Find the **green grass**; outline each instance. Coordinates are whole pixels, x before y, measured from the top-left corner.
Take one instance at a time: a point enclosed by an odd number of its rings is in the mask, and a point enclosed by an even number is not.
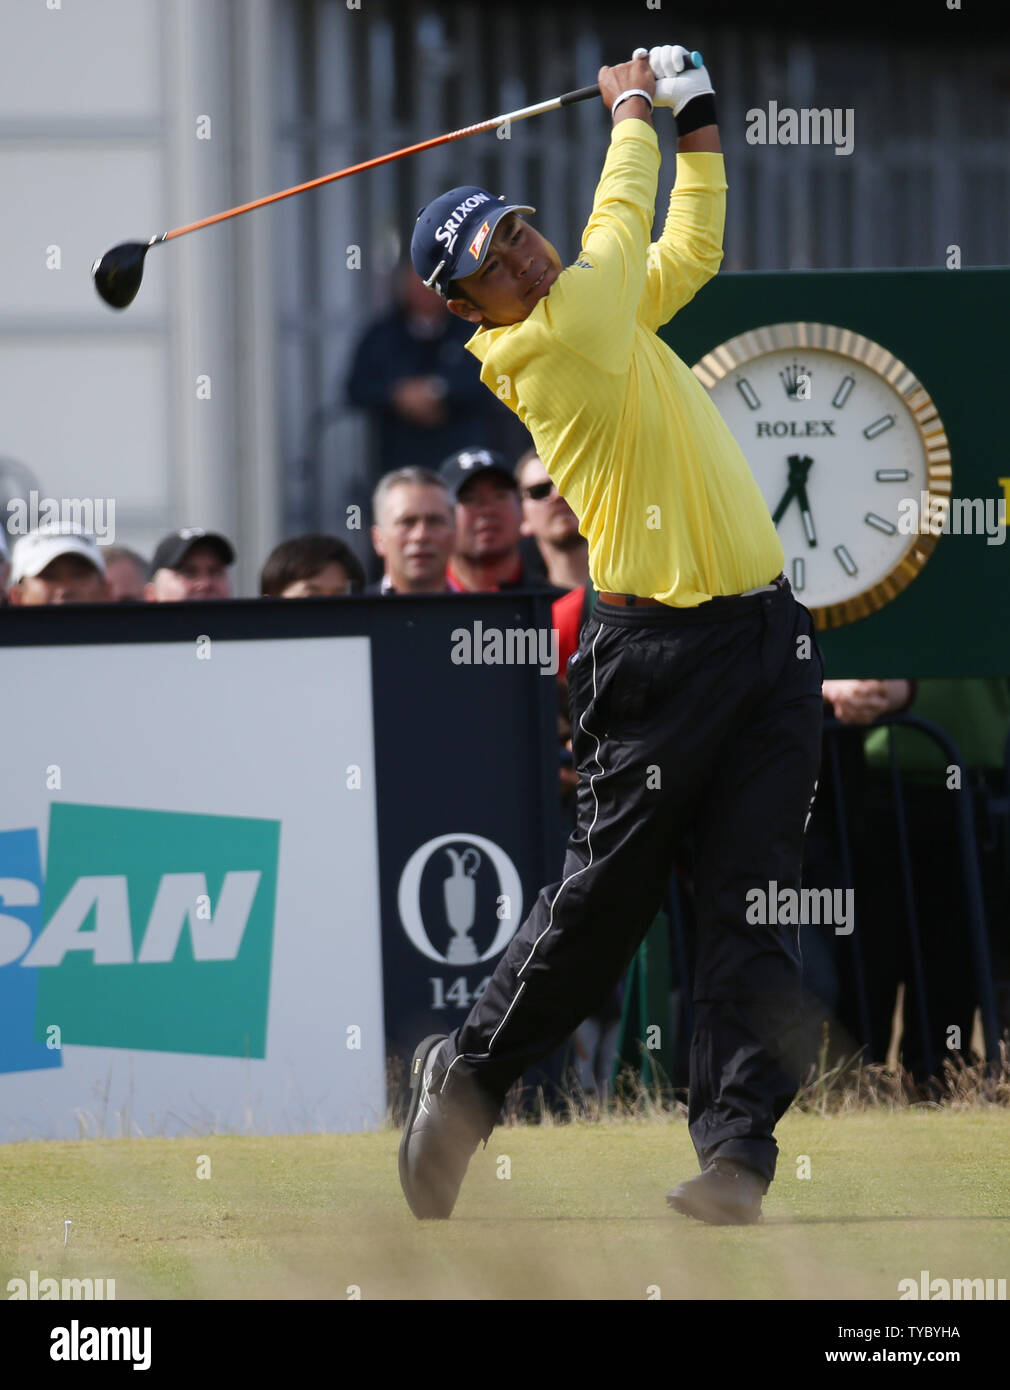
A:
[[[664,1298],[895,1299],[901,1277],[1010,1277],[1010,1113],[994,1110],[956,1113],[912,1110],[824,1117],[791,1113],[779,1125],[780,1167],[758,1228],[712,1228],[678,1216],[664,1205],[667,1187],[698,1170],[686,1125],[680,1119],[504,1127],[476,1154],[451,1221],[416,1223],[403,1202],[396,1171],[398,1133],[247,1138],[147,1139],[13,1144],[0,1147],[0,1297],[11,1277],[114,1277],[118,1298],[344,1298],[357,1285],[363,1298],[644,1299],[655,1284]],[[211,1178],[196,1178],[198,1156],[210,1156]],[[810,1158],[810,1179],[796,1177],[799,1156]],[[510,1160],[511,1177],[498,1179],[499,1155]],[[63,1247],[65,1217],[74,1220],[69,1247]]]

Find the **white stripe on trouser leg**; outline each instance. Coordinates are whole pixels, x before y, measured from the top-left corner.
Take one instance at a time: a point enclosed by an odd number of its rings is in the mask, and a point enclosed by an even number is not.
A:
[[[815,778],[813,789],[806,818],[803,829],[804,837],[806,834],[811,818],[818,787],[818,779]]]
[[[588,870],[593,864],[592,832],[598,819],[599,804],[594,785],[596,779],[605,773],[599,755],[602,744],[599,737],[584,724],[585,710],[579,718],[580,728],[596,740],[596,753],[595,758],[600,771],[590,777],[589,782],[595,805],[593,820],[587,832],[586,840],[589,857],[587,863],[564,880],[560,886],[550,905],[548,923],[533,944],[528,956],[517,972],[517,976],[522,974],[532,959],[538,946],[553,925],[554,909],[564,889],[580,875]],[[487,1053],[469,1055],[485,1058],[491,1055],[491,1050],[497,1037],[526,987],[525,980],[514,997],[490,1040]],[[593,663],[593,701],[596,697],[596,670],[595,647],[603,629],[602,624],[593,642],[591,652]],[[442,1082],[442,1087],[459,1057],[457,1055],[447,1069]]]
[[[525,988],[527,983],[523,982],[497,1028],[489,1041],[488,1054],[489,1056],[494,1044],[495,1039],[506,1021]]]

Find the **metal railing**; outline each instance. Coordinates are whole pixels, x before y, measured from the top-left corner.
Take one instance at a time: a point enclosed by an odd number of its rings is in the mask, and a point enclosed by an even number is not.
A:
[[[986,1061],[993,1062],[999,1059],[999,1024],[990,938],[983,887],[979,853],[979,808],[992,836],[1010,817],[1010,735],[1007,740],[1001,786],[973,784],[959,748],[939,725],[907,712],[882,718],[869,728],[908,729],[930,739],[960,776],[949,789],[953,798],[954,826],[962,885],[962,899],[975,1000],[980,1014]],[[937,1060],[930,1043],[929,988],[935,971],[943,969],[943,962],[925,958],[919,910],[925,885],[917,883],[914,869],[907,803],[911,788],[903,781],[895,737],[889,732],[887,774],[898,839],[898,865],[909,944],[910,983],[919,1030],[925,1070],[933,1075]],[[693,1030],[691,999],[691,930],[684,902],[684,886],[678,873],[673,874],[665,908],[670,923],[671,983],[679,991],[681,1019],[677,1039],[678,1051],[688,1044]],[[839,734],[852,728],[833,718],[824,719],[823,764],[829,776],[837,837],[837,860],[842,889],[853,890],[855,875],[851,814],[839,753]],[[853,1006],[859,1041],[874,1062],[885,1058],[873,1055],[866,968],[856,913],[856,930],[851,934]]]

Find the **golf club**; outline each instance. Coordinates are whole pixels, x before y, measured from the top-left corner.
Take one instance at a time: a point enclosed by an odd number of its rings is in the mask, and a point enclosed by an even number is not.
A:
[[[146,242],[125,242],[112,248],[91,266],[96,289],[103,300],[113,308],[124,309],[133,301],[140,287],[147,252],[153,247],[200,229],[365,170],[509,123],[519,121],[598,96],[600,91],[599,85],[592,85],[560,96],[482,121],[314,179],[152,237]],[[703,67],[703,56],[695,50],[690,55],[689,66]]]

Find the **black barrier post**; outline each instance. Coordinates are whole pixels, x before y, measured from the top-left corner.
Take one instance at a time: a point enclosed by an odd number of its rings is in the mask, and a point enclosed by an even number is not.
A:
[[[841,724],[835,719],[829,717],[824,719],[825,746],[830,762],[833,793],[844,889],[849,890],[854,888],[851,849],[849,841],[848,825],[836,737]],[[872,1037],[863,958],[858,928],[851,936],[854,964],[854,972],[859,1020],[863,1044],[872,1051]]]
[[[923,1060],[927,1074],[934,1074],[934,1057],[929,1026],[929,1014],[926,995],[926,986],[912,868],[907,818],[893,726],[888,731],[889,760],[892,790],[898,834],[902,883],[906,906],[906,923],[908,928],[916,993]]]

